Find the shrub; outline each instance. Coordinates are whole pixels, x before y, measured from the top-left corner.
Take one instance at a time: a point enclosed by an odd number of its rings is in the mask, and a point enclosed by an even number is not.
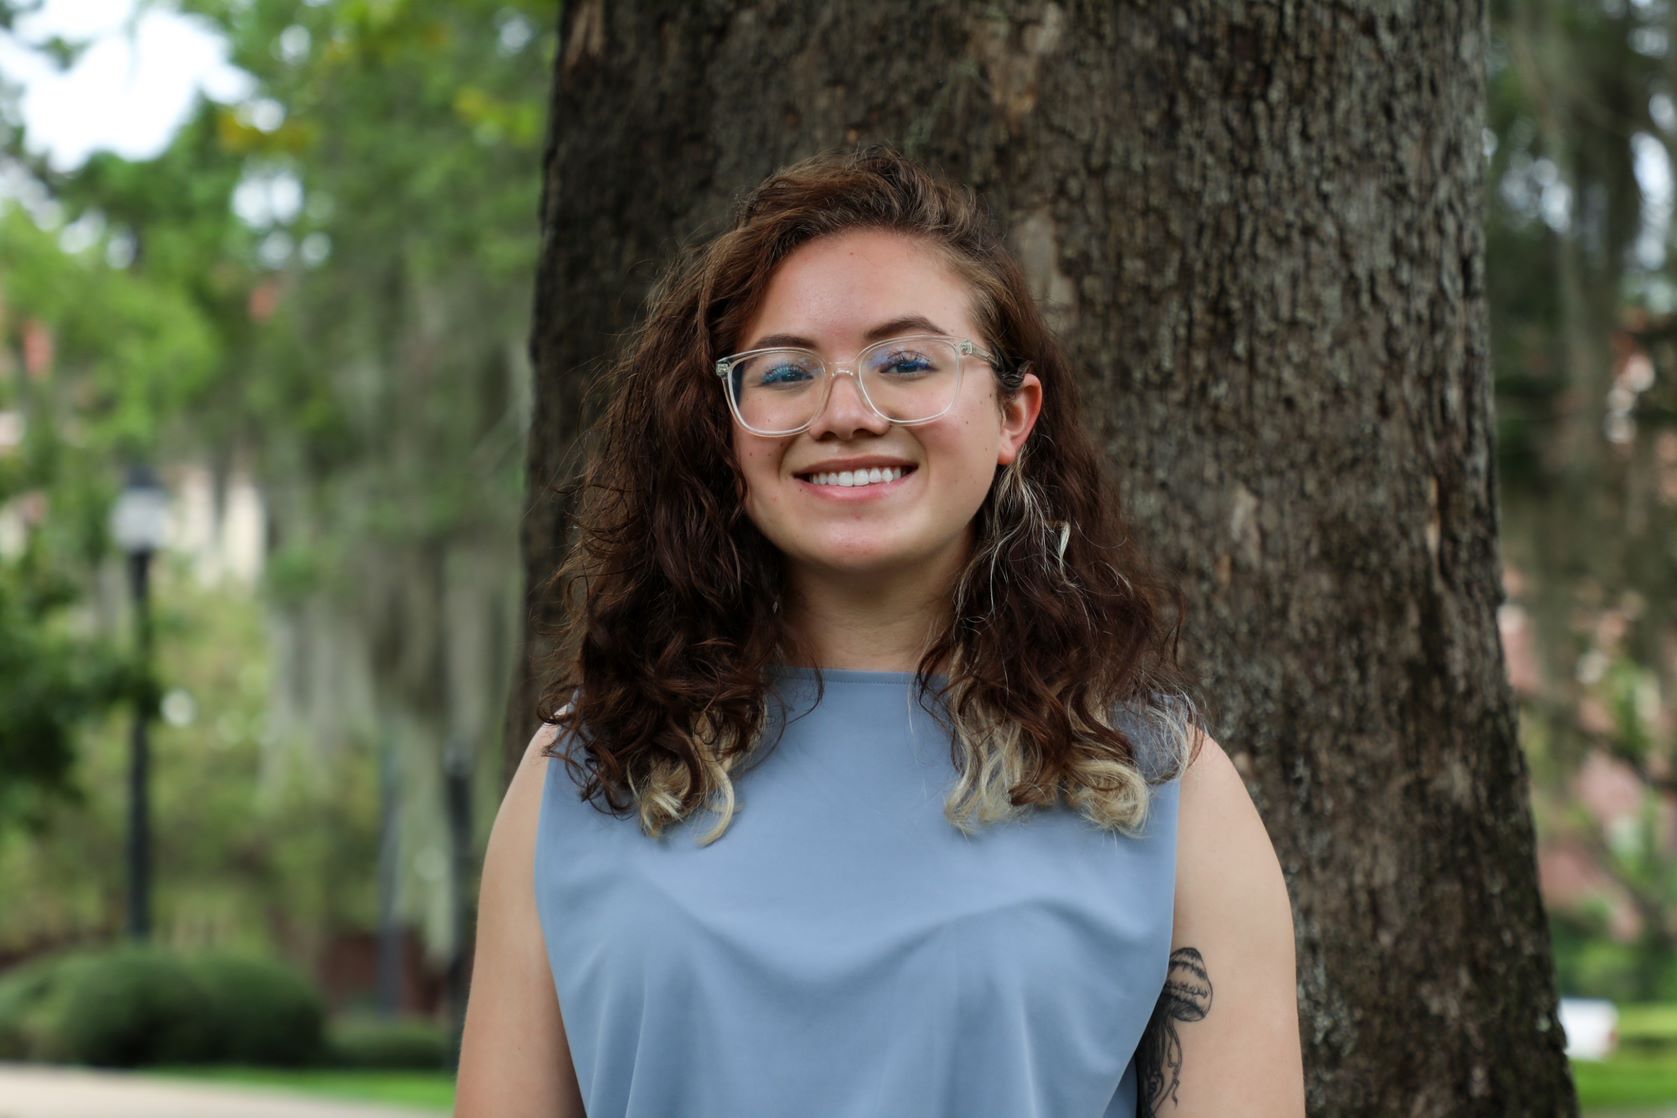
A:
[[[324,1054],[324,1011],[319,994],[305,978],[287,966],[268,960],[226,955],[207,955],[191,959],[189,963],[213,1001],[211,1014],[219,1033],[216,1058],[230,1062],[274,1066],[298,1066],[318,1062]]]
[[[122,1067],[231,1060],[244,1063],[294,1065],[318,1058],[322,1054],[323,1013],[318,996],[301,977],[278,963],[225,956],[186,957],[156,948],[127,946],[63,954],[30,964],[0,977],[0,1058]]]
[[[40,1007],[48,998],[51,985],[57,975],[59,959],[51,958],[31,962],[11,969],[0,975],[0,1060],[18,1061],[30,1058],[35,1046],[35,1038],[41,1030]]]
[[[211,996],[185,960],[152,947],[129,947],[63,957],[36,997],[32,1058],[48,1061],[86,1063],[100,1066],[129,1067],[157,1063],[192,1063],[213,1058],[217,1041]]]
[[[333,1063],[341,1067],[388,1070],[433,1070],[448,1067],[450,1047],[447,1030],[427,1020],[410,1018],[392,1020],[367,1016],[350,1016],[334,1022],[330,1030],[330,1057]]]

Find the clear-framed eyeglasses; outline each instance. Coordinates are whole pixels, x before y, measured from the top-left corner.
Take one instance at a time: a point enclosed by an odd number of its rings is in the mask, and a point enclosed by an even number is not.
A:
[[[827,405],[837,375],[852,375],[862,398],[874,412],[894,424],[912,425],[930,422],[947,413],[958,400],[965,357],[976,357],[995,368],[996,360],[969,340],[938,335],[912,335],[881,340],[860,351],[851,364],[827,362],[813,349],[774,347],[744,351],[718,360],[714,370],[723,383],[733,416],[745,429],[763,436],[791,436],[806,430]]]

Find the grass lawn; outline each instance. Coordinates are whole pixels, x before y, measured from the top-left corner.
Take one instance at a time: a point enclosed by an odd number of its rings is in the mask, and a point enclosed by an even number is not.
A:
[[[1647,1055],[1618,1053],[1606,1061],[1573,1060],[1572,1069],[1582,1107],[1587,1110],[1622,1109],[1636,1107],[1677,1107],[1677,1054]]]
[[[453,1108],[454,1076],[447,1072],[372,1072],[337,1070],[303,1070],[208,1066],[151,1069],[148,1074],[173,1078],[275,1087],[328,1097],[433,1108],[443,1115]],[[1677,1107],[1677,1052],[1653,1055],[1620,1053],[1605,1061],[1573,1061],[1572,1068],[1583,1109],[1588,1112],[1640,1108]]]
[[[222,1083],[268,1086],[341,1099],[434,1108],[441,1114],[452,1110],[454,1096],[454,1074],[443,1071],[369,1071],[314,1069],[295,1070],[230,1066],[147,1068],[147,1073],[158,1077]]]
[[[1677,1004],[1630,1004],[1618,1006],[1619,1049],[1606,1061],[1574,1060],[1571,1069],[1585,1113],[1634,1110],[1677,1113]]]
[[[1627,1004],[1619,1007],[1618,1033],[1622,1044],[1670,1045],[1677,1048],[1677,1003],[1669,1004]]]

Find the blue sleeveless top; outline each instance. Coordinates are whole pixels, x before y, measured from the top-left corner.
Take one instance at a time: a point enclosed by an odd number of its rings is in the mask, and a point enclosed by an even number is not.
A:
[[[717,820],[704,811],[651,840],[633,815],[615,818],[582,800],[562,761],[549,760],[535,852],[535,895],[575,1072],[590,1118],[734,1118],[814,1114],[829,1118],[1132,1118],[1138,1105],[1134,1051],[1164,983],[1173,928],[1178,780],[1155,787],[1145,832],[1137,839],[1100,829],[1063,804],[964,837],[942,815],[955,778],[948,731],[918,704],[914,673],[826,669],[818,705],[812,669],[780,668],[771,687],[769,734],[785,732],[766,758],[734,770],[737,811],[723,837],[706,848],[695,843]],[[1139,749],[1149,745],[1136,724],[1126,724]]]

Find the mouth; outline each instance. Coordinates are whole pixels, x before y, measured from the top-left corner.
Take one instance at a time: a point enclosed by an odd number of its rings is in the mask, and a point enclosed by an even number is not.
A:
[[[876,490],[888,488],[914,472],[918,467],[909,465],[838,471],[818,471],[795,474],[796,479],[820,490]]]

